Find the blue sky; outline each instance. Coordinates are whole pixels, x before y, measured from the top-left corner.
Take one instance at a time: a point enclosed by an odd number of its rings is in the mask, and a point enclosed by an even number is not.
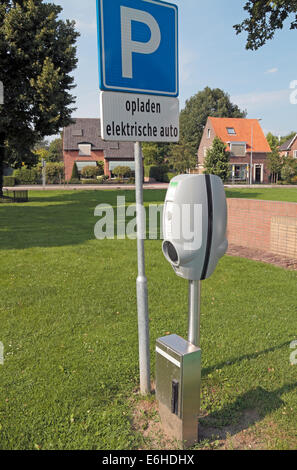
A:
[[[242,20],[246,14],[243,10],[245,0],[210,0],[206,2],[201,0],[176,0],[179,10],[180,105],[183,109],[186,100],[207,86],[221,88],[230,95],[232,101],[248,111],[248,118],[262,118],[261,124],[265,133],[270,131],[277,135],[284,135],[293,130],[297,131],[297,105],[290,104],[290,83],[297,78],[297,31],[284,30],[277,33],[274,39],[258,51],[245,51],[245,33],[237,37],[232,26]],[[63,7],[62,17],[76,20],[80,36],[78,43],[78,67],[74,74],[77,87],[74,91],[77,98],[75,117],[99,117],[98,61],[96,19],[96,0],[51,0]]]

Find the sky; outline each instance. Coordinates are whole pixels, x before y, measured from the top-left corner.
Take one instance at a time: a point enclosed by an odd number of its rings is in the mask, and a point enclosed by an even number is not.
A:
[[[282,31],[277,32],[274,39],[270,41],[258,51],[246,51],[245,46],[246,34],[236,35],[233,25],[245,19],[244,0],[177,0],[174,2],[179,8],[180,108],[184,108],[187,99],[208,86],[212,88],[220,88],[229,94],[232,101],[248,112],[247,118],[262,119],[261,125],[265,133],[271,132],[276,135],[286,135],[292,131],[297,131],[297,104],[292,104],[290,98],[293,91],[289,86],[295,79],[297,91],[297,30],[290,31],[287,23]],[[51,2],[63,6],[62,18],[72,19],[76,21],[76,27],[81,35],[78,41],[78,66],[74,73],[76,87],[73,92],[77,98],[76,107],[73,117],[100,117],[99,102],[98,56],[97,45],[96,0],[51,0]]]

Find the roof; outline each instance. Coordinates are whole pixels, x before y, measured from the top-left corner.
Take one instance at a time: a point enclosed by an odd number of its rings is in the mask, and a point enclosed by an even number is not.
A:
[[[78,145],[81,143],[90,143],[92,146],[92,150],[104,150],[105,158],[110,159],[119,159],[134,158],[134,146],[133,142],[109,142],[101,140],[101,132],[100,119],[94,118],[78,118],[74,119],[74,123],[64,128],[63,133],[63,142],[64,150],[78,150]]]
[[[279,151],[289,151],[294,142],[297,137],[297,133],[293,138],[293,139],[291,138],[285,142],[279,147]]]
[[[228,145],[231,142],[242,142],[246,143],[246,151],[251,153],[251,147],[252,133],[253,135],[253,152],[264,153],[270,153],[271,149],[260,125],[258,119],[230,118],[222,118],[208,117],[213,127],[215,133],[222,141]],[[227,132],[227,128],[233,128],[236,134],[230,134]]]

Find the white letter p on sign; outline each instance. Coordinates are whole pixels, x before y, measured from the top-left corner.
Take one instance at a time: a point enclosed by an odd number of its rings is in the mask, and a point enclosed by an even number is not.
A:
[[[126,78],[133,78],[132,55],[133,53],[144,54],[152,54],[158,49],[161,41],[161,33],[158,24],[152,15],[144,11],[121,6],[121,29],[122,51],[122,76]],[[150,29],[151,37],[148,42],[140,42],[132,40],[132,21],[143,23]]]

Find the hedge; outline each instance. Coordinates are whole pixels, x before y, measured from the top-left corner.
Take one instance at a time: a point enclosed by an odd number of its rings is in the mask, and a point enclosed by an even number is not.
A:
[[[41,181],[41,167],[38,167],[28,168],[24,166],[24,167],[14,170],[13,176],[15,179],[16,184],[39,184]]]
[[[3,186],[8,187],[16,186],[14,185],[16,184],[15,177],[11,176],[4,176],[3,179]]]
[[[62,162],[48,162],[46,165],[46,184],[60,184],[64,182],[64,163]]]
[[[154,179],[159,182],[169,182],[169,179],[167,174],[169,169],[167,165],[161,165],[157,166],[151,165],[153,166],[145,166],[144,173],[145,177],[149,177]]]
[[[103,180],[94,179],[90,178],[86,178],[88,179],[82,179],[80,180],[81,184],[91,184],[89,185],[103,184]]]

